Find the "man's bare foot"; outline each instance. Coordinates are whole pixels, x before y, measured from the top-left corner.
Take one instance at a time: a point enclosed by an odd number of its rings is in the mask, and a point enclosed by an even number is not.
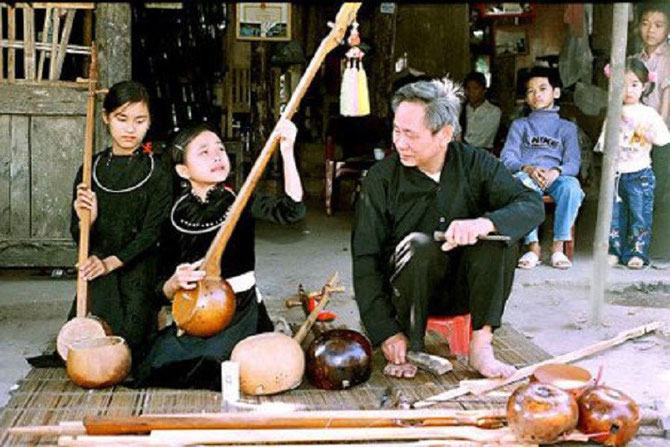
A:
[[[481,330],[473,331],[469,354],[469,364],[482,375],[488,378],[508,378],[516,372],[516,368],[500,361],[495,358],[491,342],[492,340],[492,334],[490,326],[485,326]]]
[[[400,378],[412,378],[416,375],[417,367],[413,364],[408,362],[400,364],[396,364],[389,362],[384,369],[384,374]]]

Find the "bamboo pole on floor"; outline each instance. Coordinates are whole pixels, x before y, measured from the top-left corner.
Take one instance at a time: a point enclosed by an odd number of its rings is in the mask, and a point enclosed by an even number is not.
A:
[[[607,259],[608,251],[608,241],[610,229],[612,212],[612,204],[614,193],[614,172],[619,143],[619,127],[621,118],[624,68],[628,25],[628,3],[615,3],[613,7],[613,17],[611,59],[611,72],[609,82],[609,97],[606,123],[605,144],[600,185],[596,226],[593,250],[593,270],[590,296],[591,306],[591,325],[599,325],[602,321],[604,297],[608,265]]]

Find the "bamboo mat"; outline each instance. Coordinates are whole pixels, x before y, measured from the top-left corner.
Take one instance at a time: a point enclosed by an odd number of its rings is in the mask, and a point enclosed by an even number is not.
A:
[[[54,425],[61,421],[79,421],[89,414],[120,416],[163,413],[219,412],[232,410],[225,407],[219,393],[211,391],[151,388],[135,390],[120,386],[102,390],[84,390],[73,384],[67,377],[63,368],[33,369],[21,380],[0,417],[0,445],[56,445],[57,437],[14,437],[6,433],[7,427],[33,425]],[[460,380],[481,378],[475,371],[452,357],[448,357],[454,365],[454,370],[440,377],[420,371],[413,380],[389,378],[381,373],[385,362],[378,349],[374,357],[373,373],[369,381],[352,389],[341,391],[327,391],[315,389],[308,383],[304,383],[297,389],[274,396],[254,397],[244,397],[243,402],[254,404],[270,402],[291,405],[298,409],[329,409],[333,410],[358,409],[378,409],[382,396],[387,389],[399,390],[412,401],[428,397],[458,386]],[[499,358],[518,367],[526,366],[546,359],[550,356],[507,324],[496,332],[494,348]],[[501,408],[516,385],[510,385],[487,396],[468,395],[438,405],[443,408],[468,409]],[[427,340],[427,351],[445,356],[449,352],[446,346],[439,338],[429,336]]]

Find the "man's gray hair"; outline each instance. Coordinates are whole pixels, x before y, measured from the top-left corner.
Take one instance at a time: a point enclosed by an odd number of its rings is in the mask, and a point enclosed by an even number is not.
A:
[[[463,98],[463,90],[460,84],[453,81],[446,76],[442,79],[436,79],[429,81],[419,81],[404,86],[397,90],[392,99],[392,108],[395,113],[399,105],[403,102],[411,102],[423,104],[425,112],[425,124],[434,134],[444,126],[448,124],[454,128],[454,135],[460,133],[459,117]]]

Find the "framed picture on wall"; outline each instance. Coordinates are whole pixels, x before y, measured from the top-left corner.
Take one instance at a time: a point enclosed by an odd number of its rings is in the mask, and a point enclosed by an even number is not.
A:
[[[289,41],[291,38],[291,3],[259,2],[237,3],[236,18],[236,37],[240,40],[257,40],[280,41]]]

